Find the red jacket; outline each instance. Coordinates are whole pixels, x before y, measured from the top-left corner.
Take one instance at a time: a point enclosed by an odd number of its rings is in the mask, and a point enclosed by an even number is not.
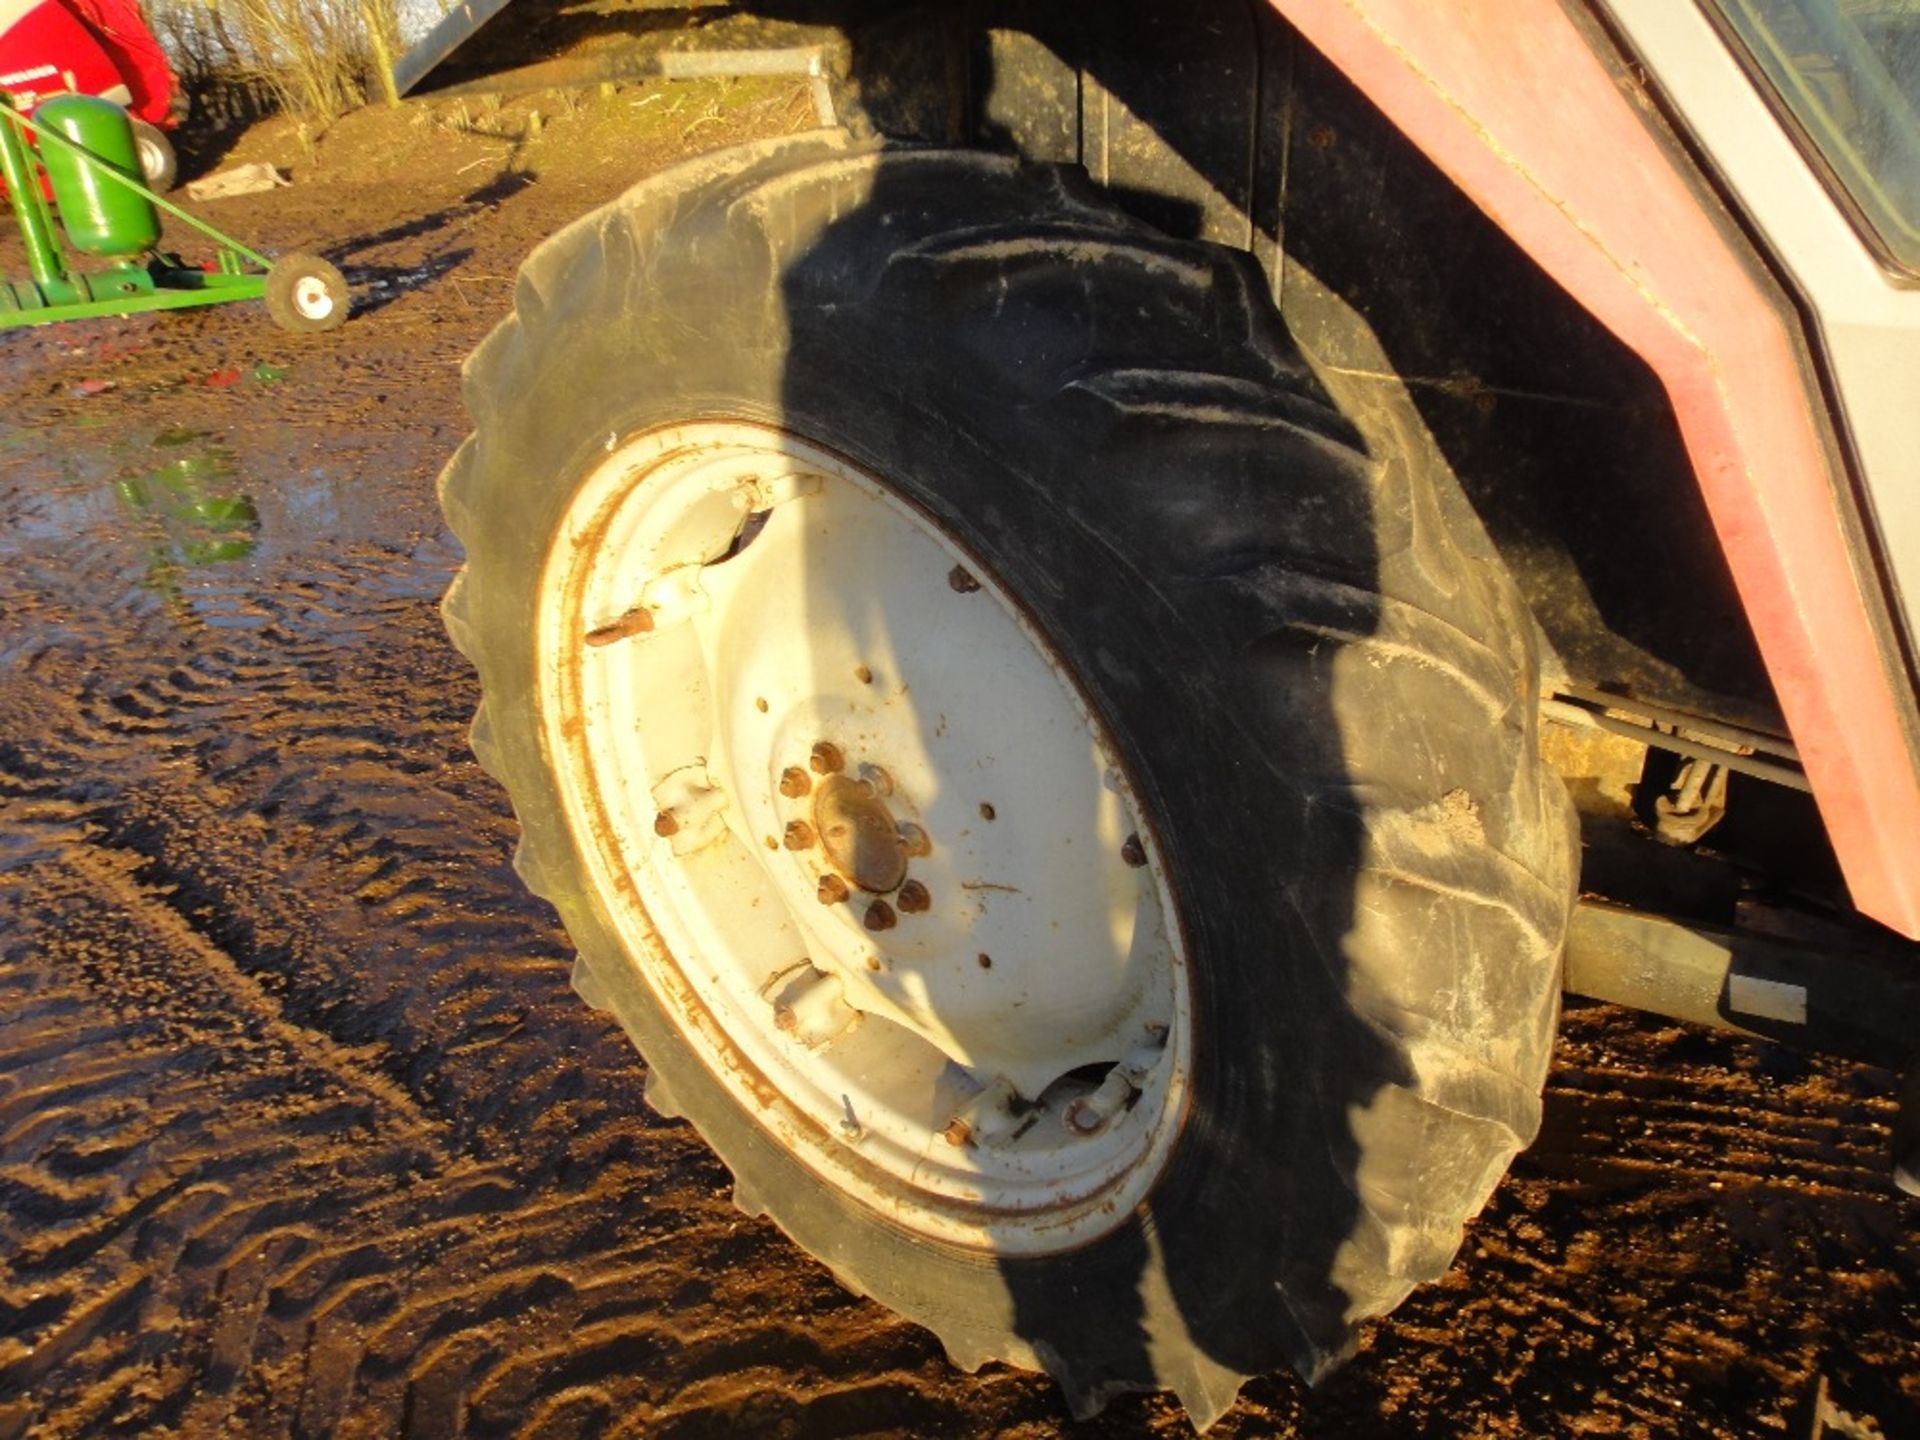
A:
[[[147,26],[136,0],[0,0],[0,87],[13,92],[21,109],[29,110],[50,96],[71,91],[104,96],[123,104],[134,117],[162,127],[170,126],[177,82],[162,48]]]

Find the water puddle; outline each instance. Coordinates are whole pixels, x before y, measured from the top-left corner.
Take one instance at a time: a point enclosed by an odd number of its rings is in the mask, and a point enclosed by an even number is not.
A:
[[[237,601],[318,576],[330,584],[346,571],[377,591],[438,595],[459,559],[428,506],[432,490],[419,482],[399,486],[378,468],[380,460],[399,461],[419,445],[380,446],[376,439],[347,429],[319,433],[270,415],[234,434],[181,427],[134,435],[108,427],[63,426],[57,431],[0,428],[0,565],[18,585],[43,593],[84,589],[90,606],[147,608],[156,600],[179,617],[217,625],[247,624]],[[404,475],[415,470],[415,461],[395,466]]]
[[[111,487],[131,532],[144,542],[147,587],[159,593],[177,592],[179,574],[184,570],[245,560],[257,550],[261,525],[259,509],[242,485],[230,452],[192,431],[170,431],[155,439],[155,449],[193,447],[147,471],[115,478]]]

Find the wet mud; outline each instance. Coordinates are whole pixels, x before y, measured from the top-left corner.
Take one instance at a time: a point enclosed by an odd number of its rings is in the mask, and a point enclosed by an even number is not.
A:
[[[253,305],[0,335],[0,1177],[0,1436],[1182,1435],[1186,1421],[1167,1397],[1131,1397],[1076,1427],[1047,1380],[997,1367],[961,1375],[926,1333],[845,1292],[770,1226],[733,1210],[728,1177],[691,1132],[646,1110],[639,1057],[569,990],[567,939],[512,873],[513,815],[465,747],[477,686],[441,631],[436,604],[460,559],[434,504],[435,473],[464,430],[456,366],[508,305],[514,264],[534,240],[678,153],[806,122],[806,96],[662,87],[554,116],[525,148],[507,110],[488,133],[408,112],[356,122],[367,166],[269,133],[246,143],[287,154],[293,188],[207,208],[248,237],[333,255],[370,303],[334,336],[287,338]],[[1256,1380],[1214,1433],[1226,1436],[1799,1436],[1811,1434],[1815,1386],[1890,1436],[1920,1434],[1920,1206],[1894,1192],[1885,1170],[1893,1076],[1588,1005],[1567,1013],[1541,1141],[1515,1167],[1444,1282],[1419,1292],[1317,1393],[1282,1375]],[[671,127],[618,129],[693,97]]]

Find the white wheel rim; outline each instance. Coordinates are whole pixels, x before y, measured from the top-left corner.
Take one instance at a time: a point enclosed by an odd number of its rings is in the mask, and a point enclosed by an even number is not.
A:
[[[308,319],[319,320],[328,317],[334,309],[335,303],[326,279],[316,276],[303,276],[294,285],[292,295],[294,306],[301,315]]]
[[[1040,1253],[1084,1243],[1122,1222],[1149,1192],[1181,1127],[1191,1044],[1186,963],[1170,891],[1119,766],[1078,690],[1007,596],[924,517],[846,461],[772,427],[716,420],[653,430],[615,444],[573,498],[543,571],[538,621],[540,722],[576,842],[628,958],[707,1066],[747,1112],[829,1182],[920,1234],[1006,1253]]]

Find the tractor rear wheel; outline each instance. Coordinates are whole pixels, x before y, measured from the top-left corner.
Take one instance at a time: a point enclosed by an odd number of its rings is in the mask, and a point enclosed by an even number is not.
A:
[[[767,1215],[848,1284],[933,1329],[964,1368],[997,1359],[1052,1372],[1079,1414],[1121,1389],[1171,1387],[1202,1426],[1230,1405],[1242,1379],[1290,1361],[1311,1379],[1347,1353],[1355,1327],[1448,1266],[1468,1220],[1536,1129],[1574,873],[1571,809],[1537,754],[1537,670],[1526,613],[1450,477],[1365,448],[1289,342],[1247,257],[1159,235],[1098,198],[1078,172],[969,152],[874,148],[814,135],[723,152],[650,180],[541,245],[521,271],[514,313],[470,358],[465,386],[476,429],[441,477],[445,513],[469,555],[444,614],[483,682],[473,748],[509,791],[524,831],[517,864],[577,941],[576,988],[623,1023],[650,1064],[650,1099],[693,1123],[732,1170],[742,1208]]]

